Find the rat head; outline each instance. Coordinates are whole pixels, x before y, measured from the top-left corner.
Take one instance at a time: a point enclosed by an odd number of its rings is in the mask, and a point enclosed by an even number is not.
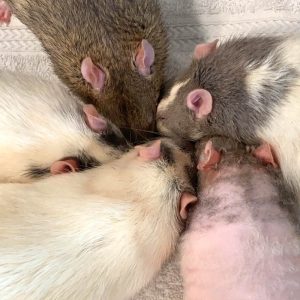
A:
[[[163,217],[172,216],[175,221],[179,219],[184,220],[187,216],[187,211],[190,204],[196,201],[195,193],[196,175],[196,169],[193,162],[193,152],[189,144],[180,145],[168,139],[164,139],[156,140],[143,145],[137,146],[118,160],[113,162],[116,170],[118,166],[118,176],[122,177],[125,185],[119,187],[122,192],[128,194],[134,190],[134,194],[138,196],[139,202],[155,212],[160,211]]]
[[[158,129],[163,133],[169,135],[178,135],[190,140],[198,140],[205,136],[221,135],[241,140],[247,143],[256,143],[256,129],[263,124],[273,104],[266,105],[266,95],[271,89],[262,78],[268,77],[265,72],[267,59],[271,49],[275,44],[272,39],[266,39],[265,44],[257,38],[249,39],[233,39],[226,42],[217,47],[217,41],[210,43],[197,45],[195,49],[193,62],[183,75],[179,77],[167,96],[161,101],[158,107],[157,118]],[[276,99],[281,96],[273,94],[272,98]],[[272,89],[276,91],[277,87]]]
[[[120,127],[127,127],[135,129],[154,129],[156,108],[163,79],[164,67],[166,54],[161,54],[157,55],[159,45],[155,45],[146,39],[143,39],[136,43],[120,45],[120,50],[118,56],[111,55],[111,57],[100,57],[95,54],[84,58],[81,63],[81,71],[84,89],[84,95],[89,95],[89,99],[98,106],[102,114],[114,122]]]
[[[258,169],[268,166],[273,170],[278,168],[278,163],[275,155],[269,144],[263,143],[256,147],[249,147],[242,143],[236,141],[230,138],[217,136],[209,139],[204,139],[197,143],[196,149],[197,147],[196,155],[198,158],[198,163],[197,168],[200,172],[201,187],[210,184],[221,176],[230,172],[231,176],[236,173],[241,174],[243,167],[246,167],[246,173],[250,173],[248,167]]]
[[[203,88],[198,76],[198,65],[200,60],[213,53],[216,49],[217,41],[207,44],[199,45],[195,48],[194,55],[194,61],[185,73],[178,78],[169,92],[161,101],[158,106],[157,113],[157,128],[164,134],[171,136],[179,136],[193,140],[197,140],[210,131],[208,119],[213,109],[213,99],[211,93],[207,90]]]

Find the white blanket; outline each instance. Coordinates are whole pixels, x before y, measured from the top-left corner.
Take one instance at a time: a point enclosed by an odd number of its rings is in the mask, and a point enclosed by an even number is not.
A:
[[[218,38],[222,40],[235,35],[271,34],[275,35],[300,31],[300,0],[161,0],[171,43],[171,58],[169,64],[168,73],[172,74],[189,63],[191,54],[195,45],[202,41],[210,41]],[[57,80],[56,76],[53,74],[51,64],[42,50],[40,44],[29,30],[17,20],[13,18],[11,25],[7,27],[3,25],[0,29],[0,68],[4,69],[17,70]],[[164,269],[158,277],[135,299],[152,300],[168,299],[173,300],[182,299],[181,281],[178,270],[177,260],[173,259]]]

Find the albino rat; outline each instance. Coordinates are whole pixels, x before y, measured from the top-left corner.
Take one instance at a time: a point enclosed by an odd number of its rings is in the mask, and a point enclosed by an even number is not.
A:
[[[80,96],[86,103],[93,103],[102,114],[119,126],[137,129],[148,129],[153,127],[155,119],[156,106],[164,76],[164,70],[167,53],[167,37],[163,24],[159,5],[156,0],[91,0],[87,1],[79,0],[9,0],[0,2],[0,19],[4,22],[9,23],[11,11],[38,37],[53,63],[54,70],[60,79],[76,94]]]
[[[112,300],[129,299],[150,281],[173,251],[182,228],[182,222],[187,216],[187,206],[196,200],[191,180],[193,173],[193,164],[189,153],[184,151],[167,138],[148,145],[138,146],[118,159],[96,168],[79,173],[72,173],[55,176],[27,184],[0,184],[0,299],[107,299]]]
[[[237,139],[249,144],[265,142],[270,144],[275,156],[272,164],[279,163],[285,178],[296,188],[300,196],[300,95],[300,35],[283,37],[260,37],[232,39],[222,44],[216,49],[216,42],[198,45],[195,49],[193,62],[186,72],[178,79],[167,97],[160,104],[158,108],[158,127],[162,133],[179,135],[189,140],[198,140],[202,137],[218,134]]]
[[[100,115],[92,105],[84,105],[75,98],[71,96],[63,86],[24,74],[1,71],[0,76],[0,88],[1,92],[0,101],[0,182],[25,182],[37,179],[51,173],[55,174],[72,170],[90,167],[109,161],[118,157],[128,148],[128,144],[118,128]],[[58,160],[63,160],[65,164],[52,164]],[[79,166],[76,160],[80,161]]]
[[[271,166],[265,167],[261,164],[272,160],[270,150],[266,145],[262,145],[253,152],[257,158],[245,151],[245,146],[229,139],[221,138],[214,138],[210,141],[199,143],[199,203],[192,212],[187,230],[182,239],[181,250],[181,268],[184,284],[184,300],[191,300],[207,299],[212,300],[291,300],[300,299],[300,233],[292,213],[296,201],[293,193],[285,186],[280,170]],[[270,156],[266,161],[266,156],[259,155],[262,151]]]

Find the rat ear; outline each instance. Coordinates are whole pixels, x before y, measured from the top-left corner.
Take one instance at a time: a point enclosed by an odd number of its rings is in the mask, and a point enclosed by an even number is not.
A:
[[[95,105],[90,104],[86,104],[84,105],[83,106],[83,111],[85,115],[86,119],[86,122],[89,128],[98,133],[103,133],[107,128],[107,122],[98,112],[94,106]]]
[[[8,25],[9,24],[11,20],[12,12],[10,6],[5,2],[7,1],[0,1],[0,24],[5,23]]]
[[[216,40],[210,43],[204,43],[196,45],[195,49],[194,50],[194,55],[193,55],[196,60],[200,60],[200,59],[204,58],[213,52],[217,49],[218,39],[216,39]]]
[[[51,166],[50,168],[50,172],[52,175],[56,175],[64,173],[75,172],[79,170],[79,165],[77,160],[75,159],[65,159],[67,160],[62,160],[54,162]]]
[[[93,63],[91,58],[89,57],[85,57],[87,58],[84,58],[81,64],[81,72],[84,79],[89,83],[90,83],[93,88],[94,89],[101,92],[104,86],[106,76],[104,71],[99,67]]]
[[[269,144],[265,143],[264,143],[258,147],[254,150],[252,154],[261,161],[266,164],[270,164],[275,168],[279,167],[276,161],[271,148]]]
[[[180,208],[179,210],[180,216],[182,220],[186,220],[188,216],[188,207],[189,205],[194,203],[198,201],[197,197],[189,193],[185,192],[181,195],[180,202]]]
[[[198,166],[197,164],[197,169],[202,171],[205,170],[209,169],[213,167],[218,163],[220,162],[221,156],[219,152],[215,149],[211,140],[207,142],[204,150],[199,159]]]
[[[136,66],[139,73],[144,76],[147,76],[151,74],[151,68],[154,63],[155,57],[155,53],[153,47],[147,40],[143,39],[136,53],[135,60],[135,66]]]
[[[158,140],[149,146],[136,146],[136,149],[138,149],[138,154],[142,159],[146,161],[150,161],[155,160],[160,158],[161,152],[161,142],[162,141]]]
[[[211,113],[212,109],[212,97],[210,93],[206,90],[202,89],[196,89],[189,93],[187,97],[187,106],[190,110],[194,111],[197,118],[201,118]]]

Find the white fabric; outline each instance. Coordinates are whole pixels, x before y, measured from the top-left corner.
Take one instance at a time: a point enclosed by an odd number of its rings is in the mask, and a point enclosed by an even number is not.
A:
[[[168,73],[172,75],[181,67],[187,65],[194,47],[199,41],[210,41],[218,38],[222,40],[235,35],[270,34],[275,35],[300,31],[300,0],[161,0],[163,10],[171,43]],[[42,51],[40,44],[29,30],[17,20],[13,18],[11,25],[0,27],[0,68],[4,69],[17,70],[57,80],[56,76],[53,74],[51,65],[47,57]],[[138,296],[136,300],[182,299],[181,281],[175,258],[162,271],[160,275]]]

